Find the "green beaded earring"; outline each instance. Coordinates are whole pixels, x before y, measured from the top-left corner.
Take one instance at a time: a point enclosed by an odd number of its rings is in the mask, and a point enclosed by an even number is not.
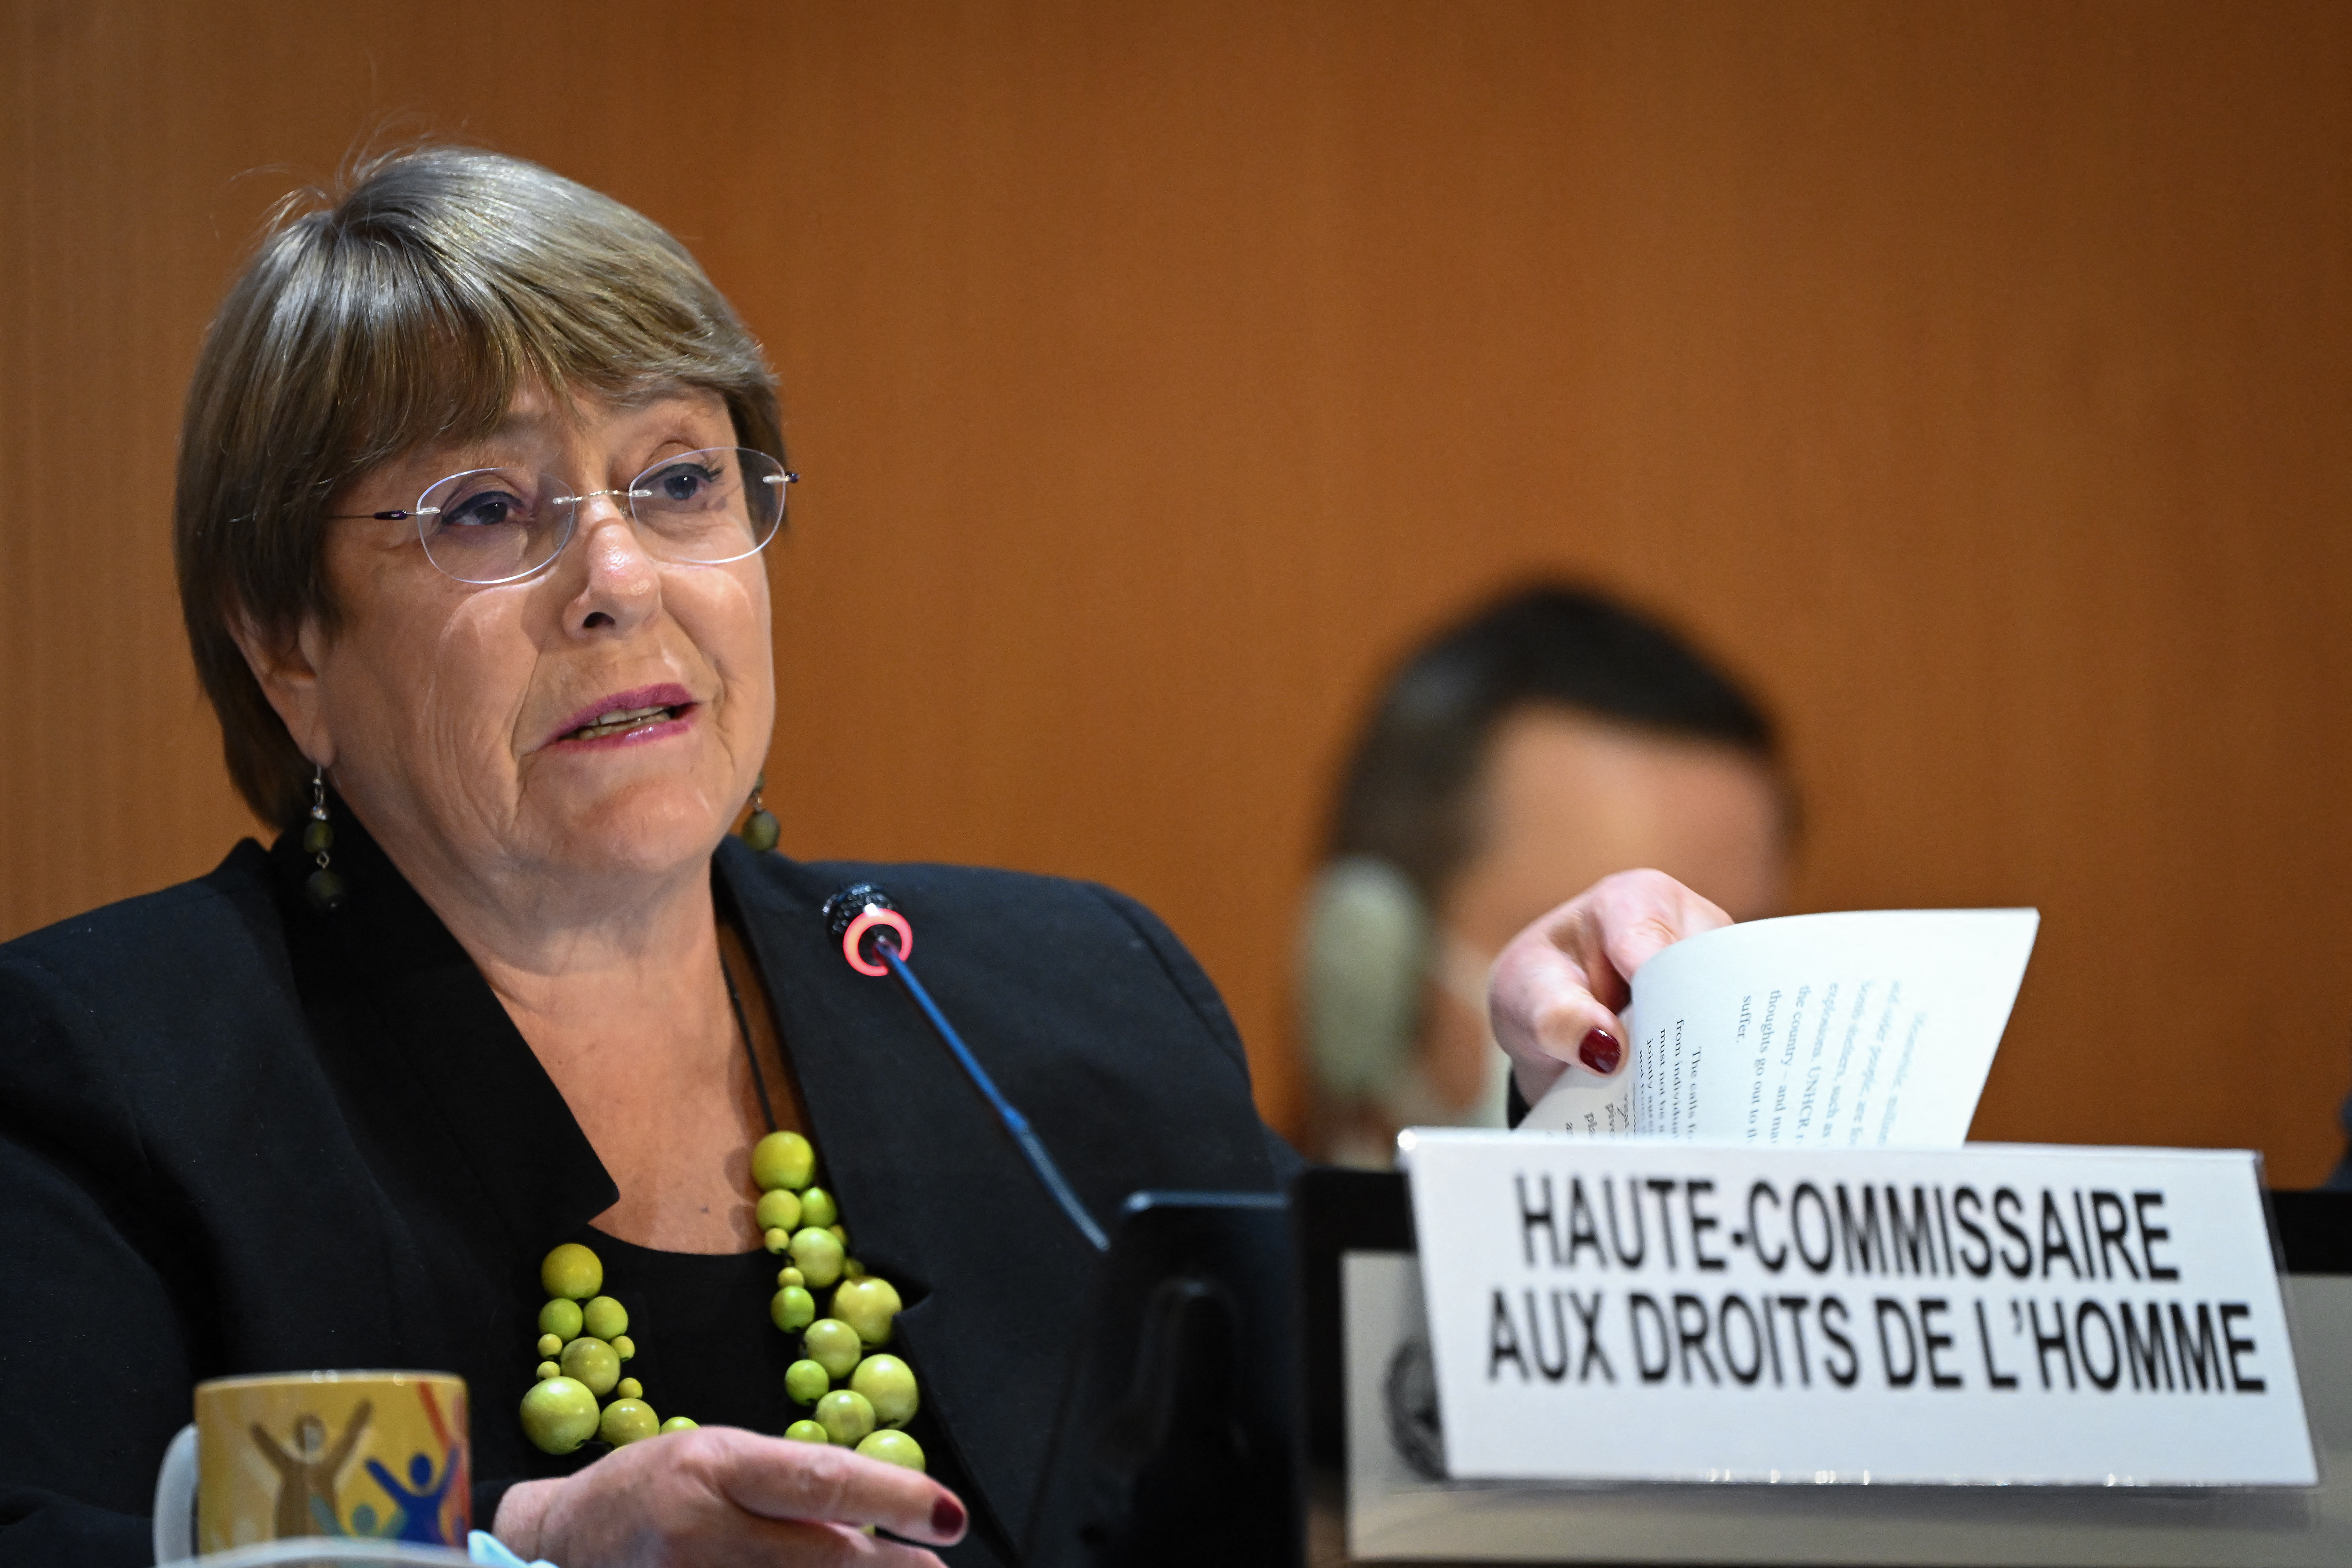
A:
[[[321,910],[332,911],[342,903],[347,889],[341,878],[330,868],[330,852],[334,839],[327,808],[322,766],[314,764],[314,796],[303,838],[304,852],[314,856],[317,868],[306,880],[305,890],[311,903]]]
[[[756,779],[750,801],[751,814],[740,831],[740,836],[753,850],[764,853],[774,849],[779,840],[780,831],[777,818],[765,808],[762,798],[764,777],[764,772]]]

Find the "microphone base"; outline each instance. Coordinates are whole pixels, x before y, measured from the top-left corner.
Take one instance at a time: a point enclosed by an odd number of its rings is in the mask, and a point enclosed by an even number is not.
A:
[[[1106,1257],[1069,1375],[1021,1560],[1031,1568],[1157,1568],[1213,1563],[1235,1568],[1297,1568],[1304,1560],[1304,1500],[1288,1204],[1276,1194],[1141,1193],[1130,1195]]]

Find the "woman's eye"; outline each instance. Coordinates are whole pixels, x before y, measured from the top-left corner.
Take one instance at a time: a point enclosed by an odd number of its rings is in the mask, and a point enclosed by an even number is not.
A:
[[[661,500],[673,504],[690,502],[702,497],[717,484],[719,477],[714,470],[698,464],[680,464],[667,468],[656,477],[651,487]]]
[[[508,492],[489,491],[468,497],[444,511],[441,521],[443,527],[468,528],[494,526],[520,521],[526,509],[519,499]]]

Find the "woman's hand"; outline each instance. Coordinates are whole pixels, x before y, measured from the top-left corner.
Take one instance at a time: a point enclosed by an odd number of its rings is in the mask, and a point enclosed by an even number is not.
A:
[[[1596,1085],[1612,1080],[1627,1058],[1627,1033],[1616,1015],[1630,998],[1630,980],[1660,950],[1686,937],[1732,923],[1721,909],[1654,869],[1612,875],[1528,926],[1506,946],[1490,973],[1489,1008],[1495,1037],[1510,1058],[1518,1089],[1531,1106],[1566,1075]]]
[[[814,1568],[835,1564],[871,1564],[875,1568],[939,1568],[932,1552],[867,1535],[861,1527],[872,1524],[895,1535],[940,1545],[954,1544],[966,1531],[966,1510],[951,1491],[913,1470],[858,1457],[841,1448],[763,1436],[739,1428],[708,1427],[662,1436],[625,1446],[569,1478],[522,1483],[509,1489],[499,1508],[492,1533],[525,1560],[547,1559],[566,1568]]]

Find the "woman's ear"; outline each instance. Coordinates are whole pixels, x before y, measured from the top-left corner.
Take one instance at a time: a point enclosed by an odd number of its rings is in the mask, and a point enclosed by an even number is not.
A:
[[[305,615],[296,626],[282,631],[267,631],[241,606],[228,615],[229,629],[258,685],[303,756],[319,766],[332,767],[336,750],[323,709],[317,665],[325,642],[315,616]]]

